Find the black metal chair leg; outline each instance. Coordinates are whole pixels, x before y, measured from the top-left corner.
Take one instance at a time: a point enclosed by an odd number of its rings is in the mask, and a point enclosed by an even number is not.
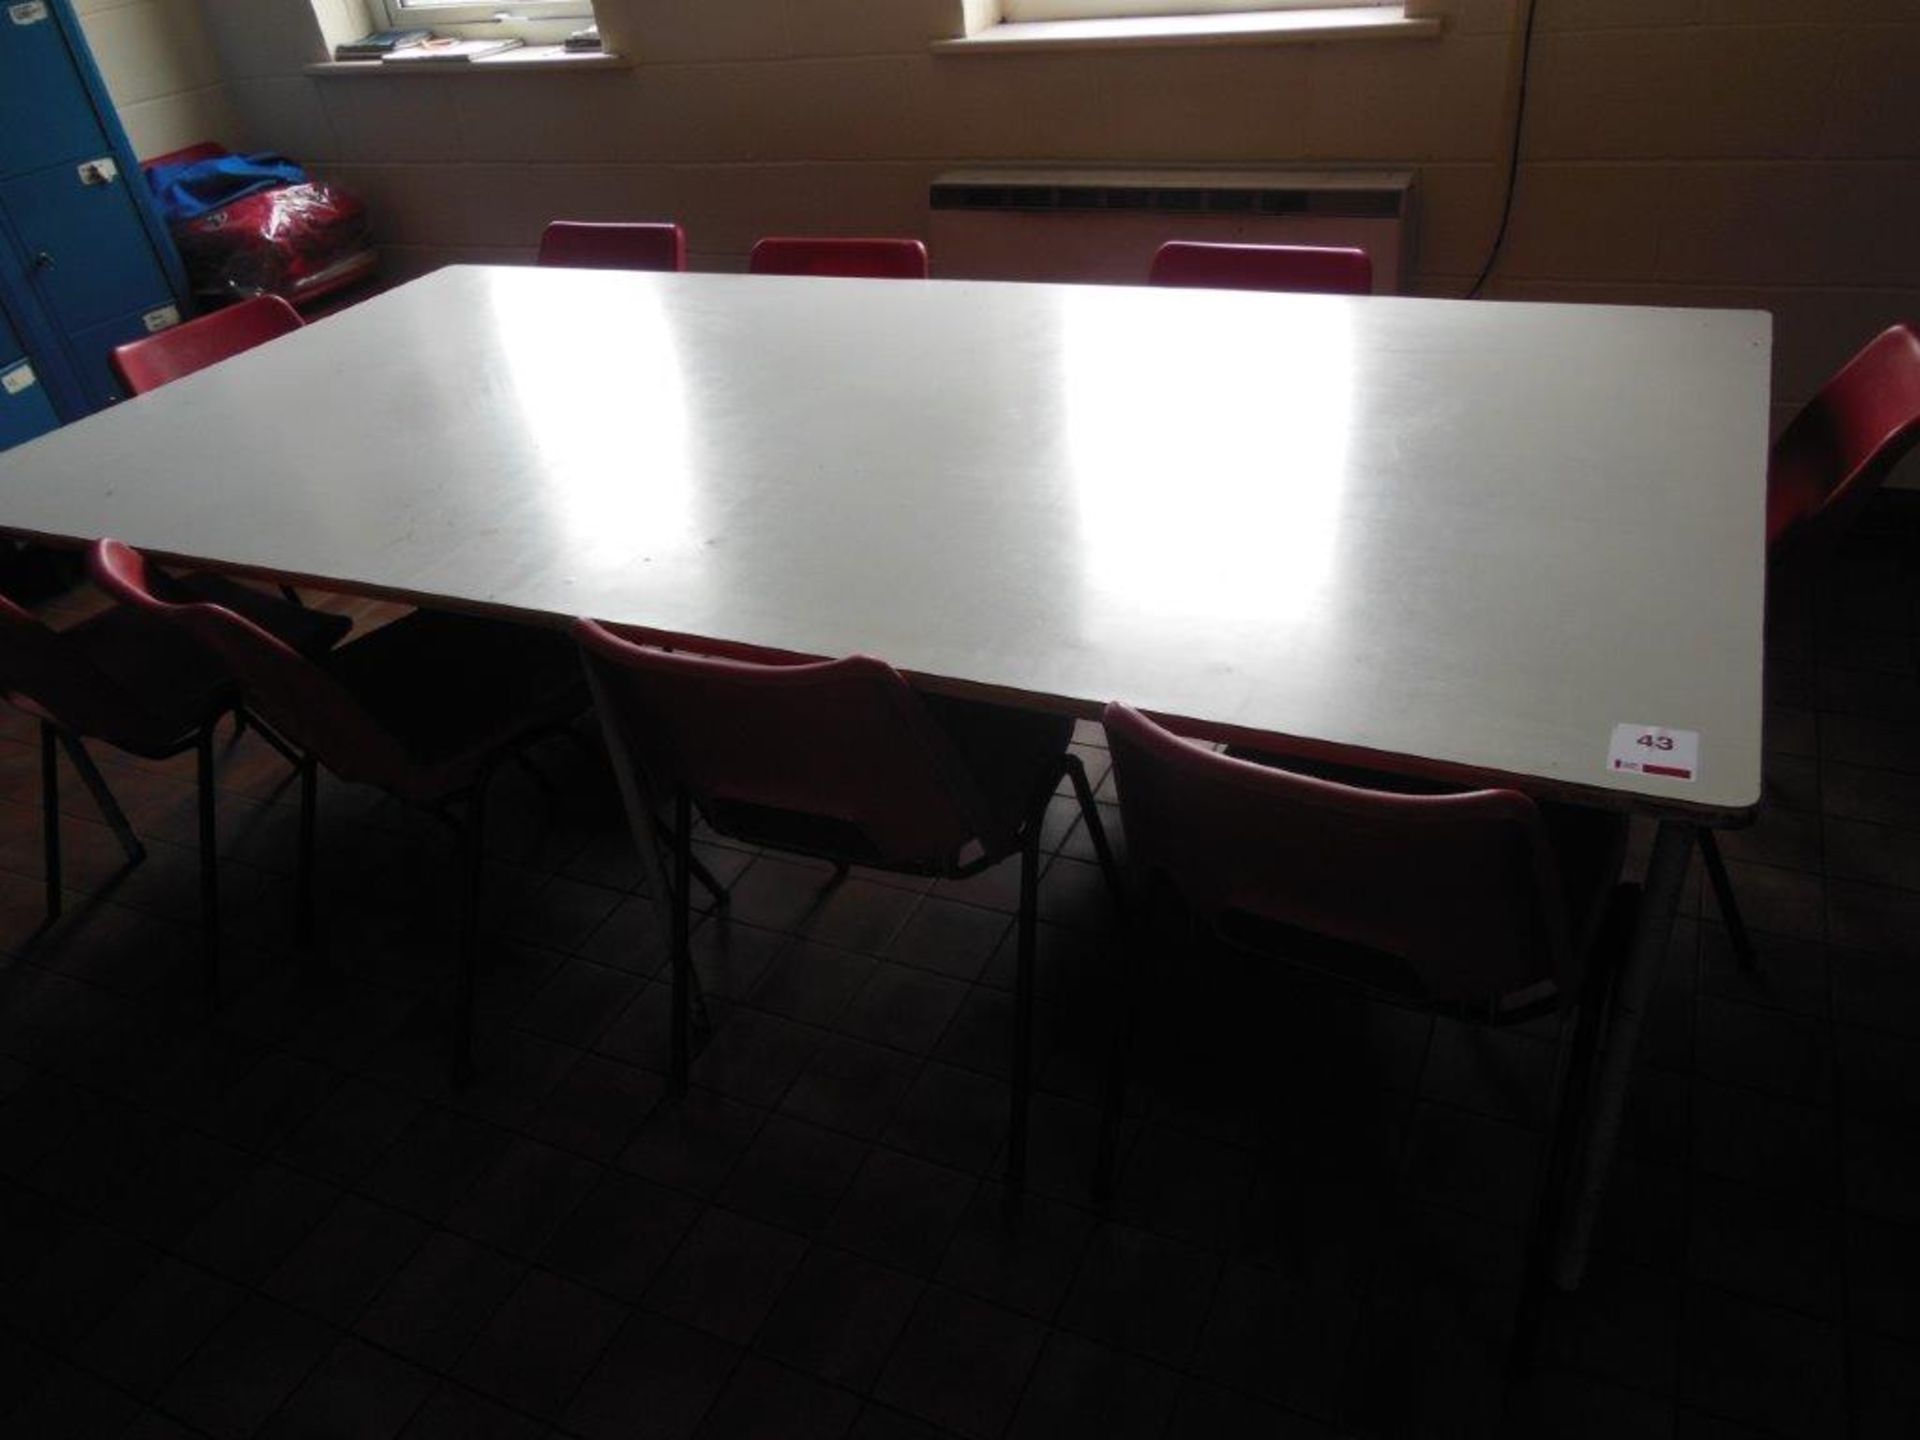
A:
[[[1125,891],[1084,765],[1078,756],[1069,752],[1063,759],[1063,765],[1072,784],[1080,810],[1104,877],[1117,906],[1124,909]]]
[[[686,849],[688,868],[691,876],[708,894],[716,911],[725,909],[730,899],[728,890],[692,850],[690,829],[691,803],[689,799],[686,815],[676,819],[669,837],[676,851],[679,847],[679,836],[686,833],[688,842]],[[657,825],[658,831],[666,832],[667,826]]]
[[[1737,965],[1743,973],[1752,974],[1757,970],[1757,957],[1745,926],[1729,876],[1714,833],[1705,827],[1697,830],[1702,859],[1726,926]]]
[[[1028,1141],[1034,1008],[1037,891],[1039,864],[1039,825],[1031,823],[1026,827],[1020,854],[1021,877],[1017,935],[1014,1018],[1012,1044],[1011,1101],[1006,1178],[1010,1187],[1020,1187],[1025,1183]]]
[[[461,830],[464,889],[453,1018],[453,1043],[450,1076],[455,1088],[469,1084],[474,1074],[473,1044],[475,980],[481,903],[484,883],[484,797],[488,776],[483,773],[475,782]]]
[[[1619,953],[1625,951],[1638,898],[1624,905],[1616,902],[1597,941],[1581,991],[1570,1037],[1564,1035],[1544,1169],[1539,1179],[1507,1364],[1509,1379],[1521,1379],[1531,1373],[1549,1293],[1554,1252],[1574,1174],[1596,1068],[1605,1013]]]
[[[690,929],[691,803],[686,791],[676,793],[673,844],[673,866],[671,876],[671,966],[670,1081],[674,1095],[685,1095],[688,1086],[690,1065],[689,1044],[689,1020],[691,977]]]
[[[301,791],[296,884],[296,946],[305,951],[312,944],[314,925],[314,881],[317,816],[317,762],[309,755],[298,761]]]
[[[62,912],[62,874],[58,790],[57,733],[51,722],[42,721],[40,725],[40,746],[43,819],[45,906],[48,921],[58,919]]]
[[[1140,988],[1144,971],[1144,939],[1138,930],[1147,911],[1135,905],[1123,917],[1116,1007],[1118,1011],[1113,1030],[1091,1192],[1096,1210],[1103,1212],[1110,1206],[1117,1164],[1119,1137],[1138,1018]]]
[[[128,820],[79,736],[66,732],[60,732],[59,739],[77,773],[112,830],[130,866],[141,863],[146,857],[144,845],[134,833]]]
[[[730,897],[729,891],[691,849],[689,844],[688,862],[691,875],[710,896],[715,910],[722,910],[727,907]]]
[[[220,945],[218,903],[218,863],[214,773],[214,727],[210,723],[200,731],[196,741],[201,903],[202,907],[204,984],[209,997],[218,993],[220,962]]]

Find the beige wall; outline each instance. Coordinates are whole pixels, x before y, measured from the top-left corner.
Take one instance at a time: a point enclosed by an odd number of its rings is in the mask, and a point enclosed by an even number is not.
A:
[[[1440,40],[961,58],[928,54],[927,41],[961,32],[962,0],[598,0],[603,28],[638,60],[631,72],[306,78],[300,68],[325,52],[310,0],[202,0],[236,106],[259,141],[307,158],[366,194],[401,271],[457,258],[525,259],[547,218],[678,216],[688,227],[696,266],[738,266],[754,237],[770,231],[837,230],[924,233],[927,180],[955,163],[1055,160],[1413,165],[1423,192],[1414,281],[1426,293],[1459,294],[1477,268],[1496,216],[1515,0],[1425,0],[1448,23]],[[1750,305],[1773,309],[1780,319],[1777,400],[1791,404],[1875,328],[1920,308],[1920,107],[1911,96],[1920,65],[1920,0],[1541,0],[1526,148],[1510,250],[1491,293],[1520,297]]]
[[[150,157],[205,139],[224,139],[236,133],[239,123],[206,30],[197,0],[78,0],[75,6],[91,49],[137,155]]]

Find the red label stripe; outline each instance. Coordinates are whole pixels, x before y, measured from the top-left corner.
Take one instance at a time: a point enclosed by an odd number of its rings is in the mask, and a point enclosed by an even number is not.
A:
[[[1683,779],[1691,779],[1694,774],[1691,770],[1679,767],[1650,764],[1643,764],[1643,773],[1668,776]]]

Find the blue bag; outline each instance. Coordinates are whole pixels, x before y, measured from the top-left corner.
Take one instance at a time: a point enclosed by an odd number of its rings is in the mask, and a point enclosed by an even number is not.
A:
[[[249,155],[231,154],[179,164],[154,167],[148,171],[148,179],[161,212],[170,226],[185,223],[242,197],[279,186],[305,184],[309,178],[302,166],[277,154],[263,152]]]

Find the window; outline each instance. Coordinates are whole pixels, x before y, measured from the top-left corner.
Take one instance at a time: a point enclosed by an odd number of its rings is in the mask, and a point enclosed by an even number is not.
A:
[[[568,32],[593,22],[592,0],[498,0],[494,3],[475,3],[471,0],[375,0],[371,7],[375,25],[383,23],[393,28],[429,28],[481,36],[511,36],[531,41],[562,40]]]
[[[1215,13],[1304,9],[1362,8],[1384,4],[1388,0],[1002,0],[1003,21],[1020,22],[1131,17],[1156,17]]]

